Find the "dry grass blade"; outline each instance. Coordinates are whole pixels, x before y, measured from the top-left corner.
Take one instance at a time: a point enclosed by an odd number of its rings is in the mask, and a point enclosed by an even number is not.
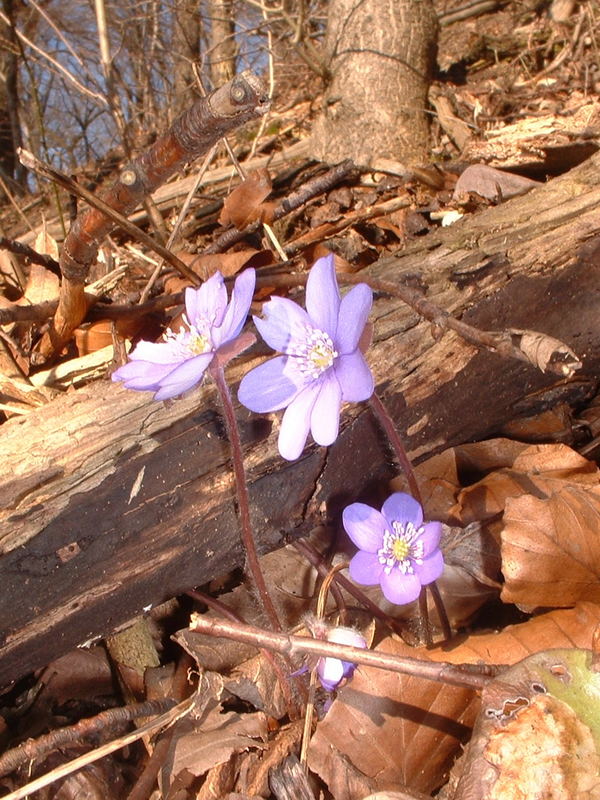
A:
[[[159,717],[132,732],[77,758],[72,761],[45,774],[5,796],[5,800],[22,800],[32,793],[52,784],[56,781],[144,737],[172,725],[191,711],[194,706],[195,697],[187,699]]]

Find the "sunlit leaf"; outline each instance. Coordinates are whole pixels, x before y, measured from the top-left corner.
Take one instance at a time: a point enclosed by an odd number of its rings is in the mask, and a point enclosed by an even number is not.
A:
[[[539,498],[528,494],[507,500],[502,533],[502,569],[506,580],[501,596],[504,601],[535,606],[568,607],[583,599],[600,602],[600,488],[577,485],[563,485],[548,497]]]
[[[351,683],[342,690],[324,720],[320,722],[311,742],[308,765],[329,785],[331,778],[331,753],[334,748],[370,780],[374,789],[384,789],[403,784],[428,793],[443,783],[446,772],[454,756],[468,736],[478,708],[478,701],[473,691],[383,670],[361,666],[357,670]],[[376,649],[390,653],[414,656],[416,651],[399,640],[388,638]],[[426,651],[419,651],[419,657],[428,658]]]
[[[481,712],[467,751],[454,770],[452,800],[525,800],[529,798],[579,798],[589,800],[600,797],[600,673],[591,669],[592,652],[579,649],[553,649],[535,654],[518,663],[487,686],[483,691]]]

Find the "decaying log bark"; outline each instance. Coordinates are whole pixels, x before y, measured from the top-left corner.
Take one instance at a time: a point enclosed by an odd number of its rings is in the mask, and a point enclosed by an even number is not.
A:
[[[23,418],[12,419],[3,426],[0,447],[4,473],[0,481],[0,632],[0,686],[71,647],[114,628],[147,607],[243,562],[237,529],[228,451],[211,384],[178,401],[164,404],[105,381],[68,394]],[[412,244],[397,257],[383,259],[363,273],[366,277],[419,283],[433,302],[483,329],[534,328],[563,340],[578,353],[585,365],[576,378],[566,382],[464,343],[451,332],[435,343],[429,325],[396,299],[380,296],[374,304],[375,339],[368,356],[379,391],[396,420],[413,458],[421,459],[450,445],[489,435],[518,413],[532,413],[563,399],[575,403],[593,392],[600,365],[600,154],[568,174],[528,194],[482,212]],[[260,417],[238,410],[246,450],[253,518],[261,550],[274,549],[287,535],[304,530],[324,515],[339,519],[340,507],[376,481],[393,473],[389,452],[367,408],[355,405],[344,412],[340,439],[329,449],[310,446],[298,463],[283,462],[276,453],[277,416]],[[234,384],[248,365],[239,364],[229,371]]]

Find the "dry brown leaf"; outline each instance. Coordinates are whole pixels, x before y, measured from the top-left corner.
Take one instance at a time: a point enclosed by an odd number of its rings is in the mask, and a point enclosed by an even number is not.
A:
[[[37,234],[33,248],[37,253],[49,256],[58,262],[59,260],[59,251],[58,244],[55,238],[50,235],[47,231],[45,224],[44,224],[41,231]]]
[[[91,353],[97,352],[103,348],[113,344],[113,324],[111,320],[104,319],[78,327],[75,331],[75,340],[79,356],[82,357]],[[144,323],[144,319],[129,319],[125,318],[114,321],[115,333],[120,337],[131,340],[139,333]]]
[[[341,206],[337,202],[331,201],[327,201],[318,206],[314,206],[308,210],[310,228],[315,228],[323,224],[337,222],[342,216]]]
[[[465,525],[475,520],[485,520],[501,514],[509,498],[534,493],[538,496],[547,496],[563,486],[566,482],[590,486],[600,486],[600,473],[596,465],[563,444],[537,445],[507,444],[508,440],[492,440],[485,443],[485,447],[468,446],[456,449],[459,475],[469,472],[473,475],[494,469],[481,480],[460,492],[457,505],[451,512]],[[500,451],[494,456],[493,447],[499,447]]]
[[[553,611],[530,619],[524,623],[508,626],[499,632],[472,635],[450,649],[435,648],[426,652],[433,661],[448,661],[455,664],[460,663],[514,664],[531,654],[550,648],[590,648],[595,627],[600,623],[600,605],[590,602],[580,602],[573,609]],[[413,650],[414,657],[421,657],[421,650]]]
[[[215,800],[222,797],[233,789],[235,785],[235,780],[240,767],[235,756],[227,761],[217,765],[210,769],[202,786],[195,796],[195,800]]]
[[[430,458],[416,466],[415,473],[419,487],[427,519],[432,519],[446,521],[449,525],[456,521],[449,517],[449,510],[454,504],[461,487],[458,476],[456,448],[450,448]],[[393,479],[390,483],[391,491],[407,491],[407,486],[403,477]]]
[[[502,492],[500,485],[491,486],[490,493],[496,497],[486,512],[486,499],[477,498],[488,481],[507,481],[506,489],[511,497],[511,482],[514,484],[513,472],[522,472],[526,481],[539,475],[555,478],[564,478],[593,485],[597,481],[597,466],[564,444],[533,444],[505,438],[497,438],[450,448],[418,465],[415,470],[428,519],[441,519],[449,524],[465,524],[492,516],[503,509],[501,498]],[[406,484],[403,478],[396,478],[389,483],[393,491],[406,491]],[[498,478],[497,473],[505,469],[507,477]],[[513,484],[514,491],[519,494],[523,489]],[[460,499],[456,507],[452,507],[460,494]]]
[[[574,605],[580,598],[600,603],[600,487],[566,484],[548,497],[537,498],[529,494],[507,500],[503,528],[501,532],[503,571],[506,580],[501,596],[503,601],[533,606],[566,607]]]
[[[317,260],[321,258],[326,257],[332,254],[330,246],[322,241],[318,241],[304,249],[303,254],[305,260],[308,265],[312,264]],[[352,263],[343,255],[338,252],[333,252],[334,261],[336,273],[341,274],[352,274],[357,272],[360,268],[360,264]]]
[[[89,700],[96,696],[110,695],[114,690],[114,677],[104,647],[92,647],[88,649],[78,648],[69,652],[50,663],[41,673],[36,691],[36,703],[49,706],[57,706],[80,698]]]
[[[245,180],[232,191],[225,199],[221,213],[218,220],[221,225],[233,224],[237,229],[242,229],[253,222],[259,220],[271,223],[273,216],[274,205],[263,202],[270,193],[272,186],[270,177],[266,167],[249,173]]]
[[[245,784],[249,794],[269,796],[269,775],[271,770],[276,768],[293,752],[297,751],[302,735],[304,720],[301,719],[291,723],[279,731],[269,744],[268,748],[247,771],[245,778]]]
[[[501,585],[501,577],[500,570],[501,562],[499,546],[488,525],[475,522],[464,528],[444,527],[442,543],[445,565],[443,574],[437,582],[452,626],[455,630],[468,623],[476,611],[486,602],[499,596]]]
[[[454,191],[453,198],[459,200],[470,193],[474,193],[486,199],[498,202],[526,193],[540,184],[539,182],[516,174],[499,170],[484,164],[475,164],[466,168],[457,181]]]
[[[329,790],[329,794],[337,800],[357,800],[372,792],[375,788],[376,780],[370,779],[359,770],[350,759],[338,751],[335,747],[331,747],[327,760],[327,782]],[[370,740],[365,739],[365,743]]]
[[[9,286],[20,293],[23,289],[25,284],[25,258],[17,254],[11,253],[5,250],[0,250],[0,285],[5,286]]]
[[[217,765],[229,761],[233,754],[243,752],[251,748],[262,747],[268,736],[267,717],[261,712],[241,715],[234,712],[223,713],[220,700],[223,692],[223,679],[214,673],[202,673],[196,696],[196,706],[190,714],[178,721],[168,752],[159,774],[159,785],[164,796],[168,795],[169,787],[175,782],[189,783],[190,776],[199,777]]]
[[[218,269],[224,277],[230,277],[237,274],[241,269],[251,267],[256,268],[273,264],[273,254],[271,250],[262,250],[246,249],[238,251],[219,254],[194,255],[192,259],[184,259],[190,268],[204,280],[208,280]]]
[[[551,649],[533,655],[518,663],[486,686],[482,695],[482,709],[466,752],[454,767],[445,797],[454,800],[577,800],[598,800],[600,796],[600,734],[598,722],[600,678],[591,668],[591,652],[583,649]]]
[[[235,668],[225,684],[226,689],[233,695],[249,703],[256,708],[265,712],[275,719],[280,719],[285,715],[287,708],[286,700],[282,693],[280,682],[271,662],[265,658],[263,654],[259,654]]]
[[[530,445],[508,439],[493,439],[480,442],[452,447],[418,465],[415,470],[425,509],[427,518],[441,520],[451,524],[465,525],[483,519],[480,508],[471,510],[468,493],[472,487],[465,488],[462,501],[456,502],[465,484],[476,484],[490,473],[503,468],[511,468],[520,453],[528,449]],[[407,485],[403,477],[397,477],[390,482],[392,491],[408,491]]]
[[[164,292],[167,294],[175,294],[183,291],[190,286],[190,281],[182,277],[178,274],[171,274],[166,276],[163,285]],[[180,252],[178,256],[181,260],[185,261]]]
[[[503,424],[501,431],[503,435],[523,442],[540,443],[561,442],[570,446],[575,440],[572,409],[568,403],[559,403],[551,409],[546,410],[529,417],[520,417],[516,419],[510,420]]]
[[[473,691],[414,677],[361,666],[357,670],[351,683],[341,691],[326,717],[319,724],[311,742],[309,753],[309,765],[331,788],[332,752],[337,750],[368,778],[374,792],[405,785],[420,791],[429,792],[441,785],[451,761],[469,733],[477,712],[478,702]],[[417,651],[398,640],[389,638],[378,646],[379,651],[414,657]],[[428,652],[420,650],[418,656],[429,660]],[[363,795],[347,794],[350,800]]]
[[[467,478],[466,482],[471,483],[492,471],[504,467],[511,467],[516,459],[523,451],[528,449],[529,445],[508,439],[498,438],[458,446],[453,449],[455,453],[458,470],[462,478]]]
[[[24,297],[19,301],[19,304],[36,304],[57,298],[59,294],[59,277],[41,265],[32,263],[30,266],[30,270]]]
[[[594,532],[599,529],[595,496],[600,489],[600,473],[596,465],[564,444],[532,445],[498,439],[454,448],[428,461],[417,469],[427,517],[460,522],[464,530],[455,532],[469,549],[459,554],[449,534],[445,529],[443,548],[448,564],[464,570],[487,588],[499,579],[492,545],[495,540],[500,545],[500,533],[503,529],[502,571],[509,584],[502,593],[502,600],[536,606],[565,607],[574,604],[579,598],[592,599],[599,597],[600,547]],[[477,603],[476,588],[467,581],[463,593],[459,578],[447,569],[440,582],[440,587],[448,601],[452,620],[461,620]],[[460,492],[456,504],[447,512],[460,481],[472,483]],[[547,499],[571,489],[572,493],[564,496],[559,509],[556,498],[547,509]],[[480,525],[480,541],[468,534],[472,525]],[[503,520],[503,515],[510,505],[512,515]],[[519,519],[528,527],[519,533]],[[574,525],[578,528],[578,534],[567,533]],[[484,542],[488,552],[484,559]],[[444,582],[452,583],[448,591]]]
[[[170,765],[174,776],[184,769],[196,776],[200,776],[216,765],[229,760],[232,754],[241,752],[250,748],[261,747],[268,737],[268,732],[266,715],[261,712],[240,715],[234,712],[222,713],[221,707],[215,707],[202,720],[197,730],[192,729],[199,724],[189,717],[185,719],[190,723],[190,730],[186,733],[180,733],[176,740],[175,746],[170,754]]]
[[[377,227],[392,232],[401,242],[408,237],[427,230],[429,226],[423,215],[410,208],[404,208],[393,212],[388,215],[374,219],[373,224]]]
[[[425,795],[421,793],[398,791],[390,791],[388,792],[378,792],[365,797],[364,800],[430,800],[430,795]]]
[[[439,750],[435,750],[437,731],[428,728],[426,715],[420,728],[416,709],[426,709],[444,716],[456,721],[452,724],[473,724],[478,704],[474,692],[468,692],[464,700],[472,699],[462,715],[449,709],[446,691],[454,692],[453,688],[397,675],[400,685],[390,691],[392,697],[411,698],[393,719],[390,711],[396,710],[393,699],[387,703],[379,697],[370,698],[378,679],[374,674],[378,671],[359,666],[351,684],[343,690],[313,737],[319,748],[315,762],[321,777],[327,781],[328,755],[332,758],[339,750],[363,772],[368,775],[381,765],[382,775],[387,781],[385,785],[377,777],[374,789],[397,788],[397,783],[405,783],[414,791],[431,791],[425,778],[430,772],[429,756],[436,762],[441,757],[441,746],[453,742],[451,735],[442,740]],[[414,657],[454,663],[514,664],[532,654],[551,648],[589,648],[595,627],[600,623],[600,605],[583,601],[572,609],[555,611],[535,617],[521,624],[509,626],[500,632],[470,636],[451,649],[406,648],[405,652]],[[428,762],[424,776],[416,775],[415,782],[410,782],[411,773],[416,770],[424,757]],[[407,762],[405,774],[393,762],[404,758]],[[437,689],[440,693],[437,702],[429,703],[430,694]],[[364,673],[373,673],[373,680],[365,681]],[[344,795],[345,800],[353,800],[360,795]],[[450,703],[458,704],[459,699],[450,695]],[[413,712],[410,720],[402,718],[408,711]],[[374,746],[364,747],[365,741],[374,742]],[[442,774],[438,766],[438,777]]]
[[[192,656],[202,669],[213,671],[227,672],[237,665],[255,656],[256,648],[238,642],[225,640],[210,636],[198,636],[187,629],[183,629],[174,634],[173,639]]]
[[[75,340],[79,356],[83,356],[101,349],[112,343],[112,331],[111,322],[107,320],[103,320],[78,328],[75,332]]]
[[[485,751],[485,759],[499,771],[494,787],[493,796],[517,800],[523,796],[532,797],[600,797],[598,770],[600,760],[589,731],[577,718],[576,713],[565,703],[546,694],[532,698],[528,707],[523,709],[503,727],[499,727],[491,736]]]
[[[108,797],[118,796],[124,788],[124,782],[115,765],[110,763],[110,759],[105,759],[100,762],[88,765],[83,769],[69,775],[60,784],[57,790],[57,783],[49,788],[45,797],[45,792],[36,793],[40,800],[78,800],[104,800]],[[83,753],[75,751],[67,751],[66,756],[73,758]]]
[[[488,526],[475,522],[463,528],[444,528],[443,544],[444,558],[446,565],[453,565],[461,568],[486,587],[501,588],[499,583],[501,562],[499,549],[496,541],[488,530]]]
[[[539,368],[542,372],[546,372],[548,365],[560,365],[561,374],[568,378],[573,376],[576,371],[581,369],[582,365],[577,356],[565,343],[546,334],[537,331],[517,329],[508,329],[513,344],[526,356],[530,363]]]

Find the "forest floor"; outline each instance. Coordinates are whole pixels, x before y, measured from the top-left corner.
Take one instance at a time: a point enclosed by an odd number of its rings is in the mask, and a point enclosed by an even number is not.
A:
[[[358,667],[350,681],[332,693],[310,683],[311,657],[278,662],[237,635],[235,620],[256,621],[255,598],[237,571],[152,610],[129,630],[65,653],[40,671],[29,670],[0,696],[0,795],[23,797],[18,788],[56,768],[52,783],[31,796],[49,798],[277,799],[394,800],[555,797],[600,799],[600,684],[597,671],[600,622],[600,402],[596,396],[576,405],[561,403],[532,418],[515,417],[494,441],[468,443],[443,451],[415,468],[429,518],[443,520],[446,569],[440,583],[454,637],[445,643],[433,600],[429,635],[416,602],[398,609],[382,603],[383,621],[342,592],[346,617],[380,656],[396,656],[396,661]],[[293,85],[280,85],[259,137],[232,136],[235,154],[250,177],[241,187],[224,149],[218,151],[191,203],[172,250],[203,281],[218,269],[229,279],[250,265],[265,277],[276,275],[280,256],[261,224],[265,219],[297,270],[334,251],[337,272],[353,274],[451,224],[557,178],[596,153],[600,131],[600,10],[594,2],[549,5],[500,1],[491,13],[440,0],[439,74],[431,92],[432,159],[415,168],[380,158],[367,173],[346,165],[334,170],[311,159],[308,136],[319,107],[308,71],[297,69]],[[89,280],[98,282],[103,305],[148,302],[145,313],[116,322],[99,314],[79,327],[57,366],[38,368],[31,354],[44,326],[20,322],[0,327],[13,361],[31,383],[27,392],[3,360],[0,421],[7,423],[94,381],[105,381],[115,364],[115,341],[157,338],[174,317],[166,301],[189,283],[140,242],[118,231],[106,240]],[[59,284],[57,262],[62,236],[49,193],[0,210],[2,232],[46,256],[46,260],[0,250],[4,307],[55,300]],[[289,545],[262,558],[267,581],[286,597],[286,624],[295,635],[326,639],[326,629],[314,613],[321,580],[304,552]],[[171,231],[194,177],[193,168],[156,192],[156,204]],[[189,632],[190,613],[194,620],[233,620],[227,643]],[[328,531],[318,526],[307,546],[324,553]],[[104,175],[97,164],[77,178],[92,188]],[[158,237],[142,210],[131,218]],[[266,299],[269,288],[258,291],[255,301]],[[496,664],[508,667],[496,682]],[[326,602],[331,619],[338,600]],[[297,198],[283,214],[281,203]],[[334,565],[346,556],[330,553]]]

